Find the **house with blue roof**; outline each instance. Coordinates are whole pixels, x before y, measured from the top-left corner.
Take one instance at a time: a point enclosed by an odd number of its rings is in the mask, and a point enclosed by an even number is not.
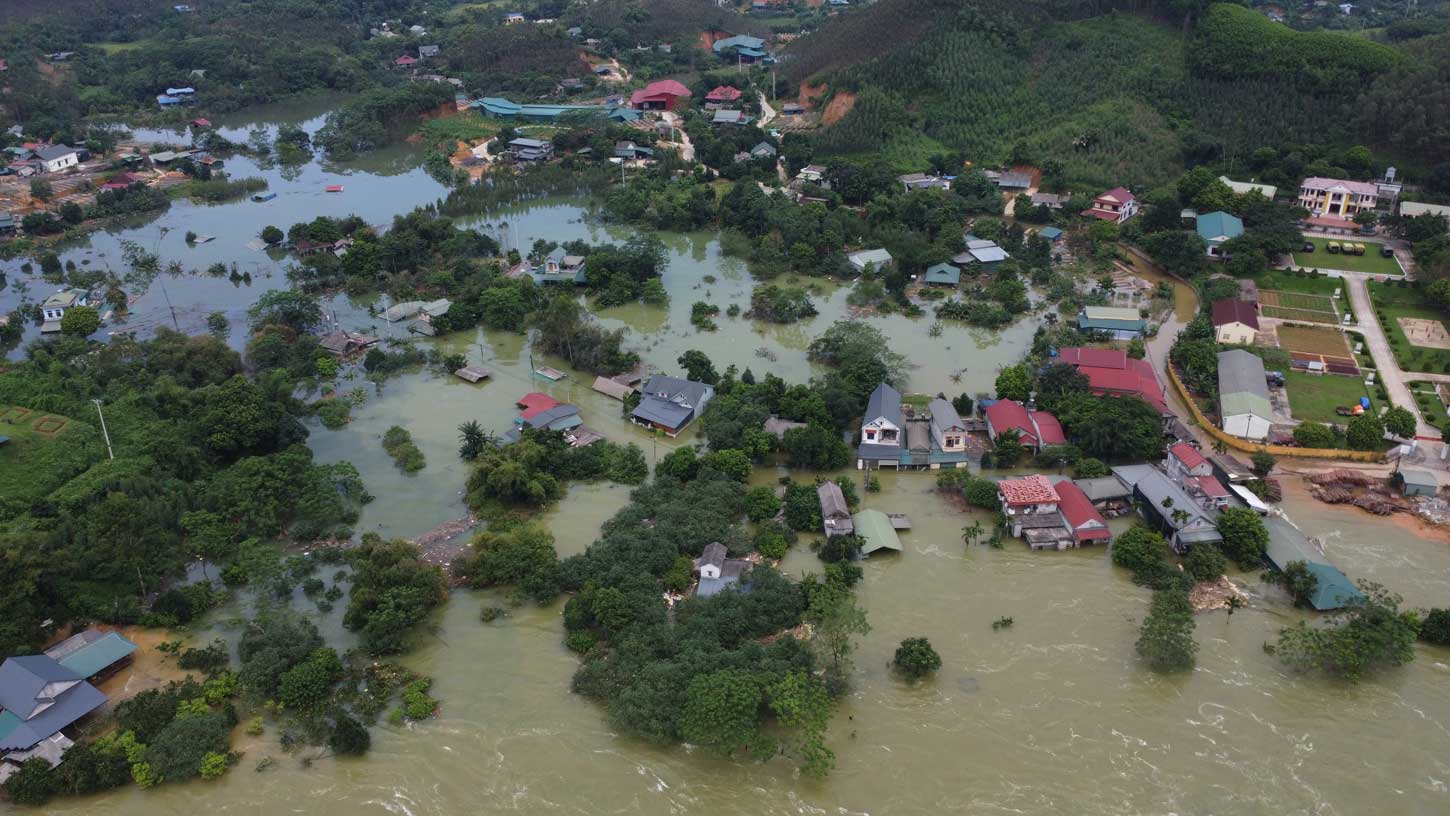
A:
[[[924,275],[924,284],[931,286],[942,286],[954,288],[960,284],[961,269],[949,263],[938,263],[928,268]]]
[[[1237,216],[1221,211],[1198,215],[1196,219],[1196,230],[1207,246],[1206,254],[1212,258],[1221,258],[1227,256],[1222,247],[1224,243],[1242,235],[1244,231],[1243,223]]]
[[[63,732],[105,705],[108,697],[87,680],[109,672],[129,659],[137,646],[118,634],[88,630],[59,643],[43,654],[12,657],[0,664],[0,783],[4,782],[30,759],[44,759],[53,767],[60,763],[66,750],[74,744]]]
[[[763,39],[746,35],[736,35],[715,41],[712,47],[715,54],[724,59],[734,59],[744,63],[752,63],[766,57],[765,43]]]
[[[1040,228],[1039,233],[1041,237],[1052,243],[1056,243],[1062,240],[1064,235],[1063,231],[1059,228],[1051,226]]]

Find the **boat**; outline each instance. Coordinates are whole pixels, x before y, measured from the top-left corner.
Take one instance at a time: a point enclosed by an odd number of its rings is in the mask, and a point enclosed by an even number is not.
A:
[[[271,192],[270,192],[253,195],[252,200],[259,203],[271,201],[277,197],[278,194]]]
[[[344,188],[342,185],[329,185],[325,187],[325,191],[331,193],[339,193],[343,192]]]

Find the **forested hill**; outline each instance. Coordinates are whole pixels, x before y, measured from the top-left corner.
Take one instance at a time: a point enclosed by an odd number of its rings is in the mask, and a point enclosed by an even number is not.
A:
[[[839,16],[792,46],[785,71],[792,83],[825,84],[827,97],[844,93],[856,96],[850,112],[817,136],[817,154],[881,154],[900,168],[920,169],[931,154],[956,154],[979,165],[1026,162],[1042,165],[1051,179],[1069,185],[1150,187],[1170,181],[1189,163],[1246,156],[1257,148],[1297,143],[1368,145],[1408,164],[1428,166],[1450,158],[1445,132],[1450,116],[1450,35],[1440,34],[1402,42],[1378,42],[1368,33],[1295,31],[1243,6],[1183,1],[1115,4],[1146,11],[1112,10],[1113,2],[1090,3],[1073,0],[882,0],[869,8]]]

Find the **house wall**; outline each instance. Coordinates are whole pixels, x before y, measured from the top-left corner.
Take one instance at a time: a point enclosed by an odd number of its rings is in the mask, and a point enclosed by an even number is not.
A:
[[[721,572],[719,567],[712,564],[703,564],[700,569],[700,574],[701,578],[719,579]]]
[[[1268,434],[1270,423],[1268,419],[1251,414],[1238,414],[1224,417],[1223,422],[1223,429],[1230,434],[1248,439],[1261,440],[1266,438]]]
[[[74,166],[78,165],[78,154],[73,153],[53,160],[43,162],[47,172],[53,173]]]
[[[1234,322],[1218,327],[1216,338],[1219,343],[1244,345],[1253,343],[1257,333],[1252,327],[1242,323]]]

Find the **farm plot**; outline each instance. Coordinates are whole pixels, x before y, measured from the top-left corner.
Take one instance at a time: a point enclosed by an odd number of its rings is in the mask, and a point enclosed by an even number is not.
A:
[[[1259,297],[1262,312],[1265,317],[1333,325],[1338,323],[1339,317],[1334,300],[1326,295],[1270,290],[1260,290]]]
[[[1303,370],[1315,369],[1314,363],[1321,364],[1325,372],[1359,377],[1360,371],[1344,333],[1334,329],[1299,326],[1279,326],[1277,330],[1280,347],[1289,352],[1293,368]]]

